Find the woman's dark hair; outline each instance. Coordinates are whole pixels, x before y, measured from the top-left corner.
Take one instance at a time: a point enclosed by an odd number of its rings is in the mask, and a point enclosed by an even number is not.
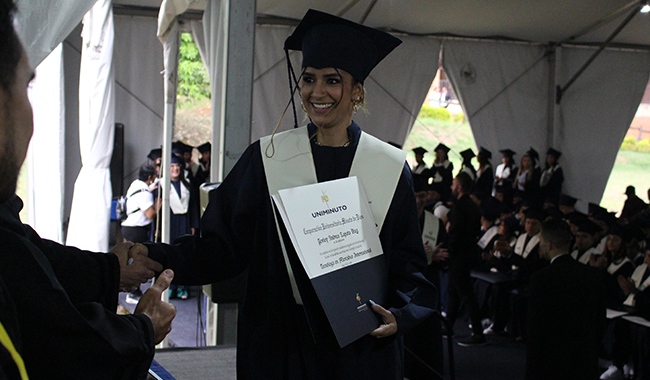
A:
[[[156,170],[154,166],[148,163],[145,163],[140,167],[139,172],[138,179],[142,181],[146,181],[149,177],[154,176],[155,176],[156,172]]]
[[[22,48],[20,42],[13,26],[13,14],[17,10],[13,0],[0,0],[0,57],[3,57],[0,60],[0,85],[5,91],[9,91],[16,78],[16,70],[22,54]]]

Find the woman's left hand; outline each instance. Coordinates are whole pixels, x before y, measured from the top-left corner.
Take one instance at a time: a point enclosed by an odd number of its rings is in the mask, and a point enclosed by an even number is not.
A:
[[[384,338],[393,335],[397,332],[397,325],[395,317],[392,313],[381,306],[371,301],[373,311],[378,314],[382,317],[383,323],[376,329],[369,333],[370,335],[378,338]]]

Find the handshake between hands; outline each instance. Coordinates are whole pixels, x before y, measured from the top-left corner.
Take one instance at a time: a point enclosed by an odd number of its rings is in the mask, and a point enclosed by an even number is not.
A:
[[[161,272],[163,268],[161,264],[148,257],[148,249],[145,245],[127,242],[117,244],[110,252],[118,257],[120,268],[120,291],[128,291],[153,277],[156,272]],[[171,269],[164,270],[154,284],[144,294],[137,305],[134,314],[144,314],[151,320],[153,326],[156,344],[160,343],[172,328],[172,321],[176,315],[175,305],[162,301],[161,296],[168,289],[175,275]]]

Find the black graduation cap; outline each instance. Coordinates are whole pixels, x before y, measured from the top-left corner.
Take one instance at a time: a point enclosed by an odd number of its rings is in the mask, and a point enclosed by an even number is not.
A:
[[[428,152],[427,150],[421,147],[417,147],[411,150],[416,154],[420,154],[423,155]]]
[[[567,206],[574,207],[578,199],[563,193],[560,197],[559,204],[561,206]]]
[[[572,224],[578,226],[584,222],[585,220],[589,220],[588,217],[583,214],[579,212],[573,212],[566,216],[565,216],[570,224]]]
[[[148,153],[147,157],[153,161],[155,161],[160,158],[162,157],[162,148],[154,148]]]
[[[517,231],[519,230],[520,226],[519,220],[515,217],[514,216],[510,216],[506,218],[502,221],[502,222],[509,231],[513,234]]]
[[[450,148],[445,145],[446,144],[440,143],[435,147],[434,151],[442,150],[446,153],[448,153],[450,150]]]
[[[539,158],[539,155],[537,151],[532,147],[530,147],[528,151],[525,153],[535,162],[537,162]]]
[[[197,149],[201,154],[208,152],[211,152],[211,143],[209,142],[207,142],[203,144],[198,146]]]
[[[492,155],[491,151],[490,151],[485,148],[481,146],[479,149],[479,150],[478,154],[483,156],[487,158],[488,160],[491,159]]]
[[[560,157],[562,153],[552,148],[549,148],[547,151],[547,155],[551,155],[555,157],[556,160]]]
[[[181,164],[185,162],[180,160],[182,159],[175,154],[172,154],[171,159],[171,163],[174,164]]]
[[[565,216],[558,208],[554,207],[550,207],[543,210],[548,214],[548,215],[554,219],[562,220]]]
[[[330,67],[341,69],[350,74],[362,84],[374,67],[403,41],[385,32],[372,28],[329,14],[317,10],[309,9],[292,34],[285,40],[284,49],[302,51],[303,58],[302,67],[312,67],[319,69]]]
[[[172,153],[182,155],[186,152],[191,152],[193,148],[193,147],[186,144],[181,141],[177,141],[172,143]]]
[[[504,157],[513,158],[513,156],[517,153],[509,149],[502,149],[504,150],[499,150],[499,151]]]
[[[615,235],[621,237],[622,241],[626,241],[630,235],[630,231],[622,225],[618,223],[613,223],[610,227],[609,232],[608,230],[608,235]]]
[[[460,152],[460,155],[463,157],[464,161],[470,161],[471,159],[472,158],[476,156],[471,148],[465,150]]]
[[[543,210],[536,208],[529,208],[524,211],[525,218],[528,219],[534,219],[539,221],[542,222],[546,219],[547,215]]]
[[[587,234],[592,235],[592,236],[601,231],[601,227],[599,226],[595,223],[588,219],[587,219],[583,221],[578,225],[578,232],[586,233]]]

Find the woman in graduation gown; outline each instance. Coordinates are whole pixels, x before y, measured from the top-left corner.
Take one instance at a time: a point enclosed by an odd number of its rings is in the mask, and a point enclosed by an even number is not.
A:
[[[436,301],[435,287],[422,276],[426,260],[418,224],[417,211],[410,171],[400,151],[364,133],[352,119],[353,112],[363,104],[363,82],[374,66],[401,42],[389,34],[311,9],[285,43],[285,50],[303,50],[303,68],[299,86],[303,107],[312,121],[305,127],[286,132],[252,143],[217,190],[211,192],[209,204],[202,219],[202,237],[185,236],[170,245],[148,245],[149,256],[175,271],[176,283],[189,285],[209,283],[231,277],[248,268],[247,288],[241,304],[238,323],[237,372],[239,379],[403,379],[402,334],[432,314]],[[345,178],[353,171],[357,160],[371,157],[369,168],[381,177],[385,167],[374,164],[373,160],[386,158],[385,153],[401,157],[396,166],[393,191],[386,203],[387,209],[379,235],[387,268],[385,302],[371,307],[382,321],[376,330],[346,346],[340,348],[308,277],[291,245],[283,226],[276,223],[270,197],[270,185],[278,181],[301,184],[298,173],[283,175],[267,170],[265,165],[274,158],[283,170],[281,157],[306,157],[305,167],[314,167],[313,183]],[[366,191],[387,187],[385,183],[377,181],[375,175],[366,177],[359,175]],[[281,142],[294,137],[300,142],[292,145]],[[379,144],[367,149],[372,140]],[[284,255],[281,240],[287,249]]]

